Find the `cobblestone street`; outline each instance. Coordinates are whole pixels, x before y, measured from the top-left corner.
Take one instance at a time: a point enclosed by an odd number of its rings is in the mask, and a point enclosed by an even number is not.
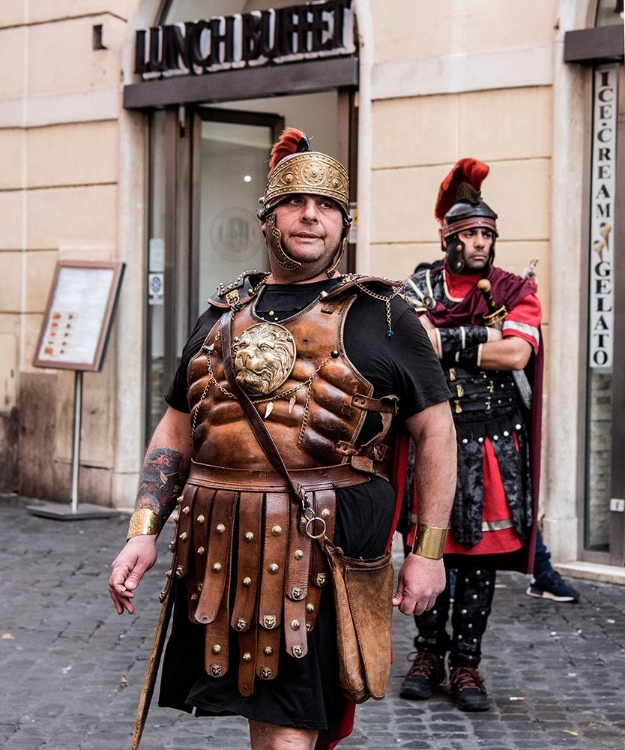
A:
[[[154,570],[147,575],[136,599],[138,614],[117,617],[106,590],[110,564],[124,540],[127,518],[65,522],[31,516],[20,498],[0,497],[1,560],[0,669],[0,748],[12,750],[128,750],[138,700],[159,606],[157,599],[169,557],[166,546],[170,536],[166,531],[159,542],[161,557]],[[395,614],[395,659],[387,699],[358,707],[355,733],[340,746],[347,748],[408,748],[415,750],[547,750],[554,748],[621,750],[625,747],[625,587],[577,580],[574,585],[583,593],[580,604],[557,604],[526,597],[527,578],[516,574],[501,573],[492,615],[485,639],[482,667],[494,707],[485,714],[463,714],[450,702],[445,689],[425,703],[410,703],[397,697],[414,636],[413,619]],[[238,750],[248,747],[246,722],[235,718],[199,719],[156,707],[155,700],[141,744],[142,750]]]

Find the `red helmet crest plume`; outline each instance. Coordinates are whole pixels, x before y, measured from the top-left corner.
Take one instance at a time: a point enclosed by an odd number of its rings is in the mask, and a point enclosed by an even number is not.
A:
[[[480,188],[483,181],[489,172],[489,166],[485,163],[472,158],[465,158],[458,161],[441,184],[435,207],[435,218],[442,223],[446,214],[458,201],[463,200],[476,203],[481,200]]]
[[[279,163],[285,158],[299,152],[311,151],[310,143],[304,132],[295,128],[286,128],[282,133],[279,139],[274,145],[271,152],[270,166],[268,176],[269,178]]]

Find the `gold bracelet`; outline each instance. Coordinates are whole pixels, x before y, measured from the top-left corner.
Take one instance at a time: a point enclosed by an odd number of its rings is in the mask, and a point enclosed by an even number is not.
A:
[[[418,524],[415,535],[412,551],[414,554],[432,559],[441,559],[443,555],[448,529],[428,526],[424,524]]]
[[[127,540],[140,535],[154,535],[159,533],[161,524],[158,514],[154,511],[147,508],[142,508],[134,511],[131,516],[128,529]]]

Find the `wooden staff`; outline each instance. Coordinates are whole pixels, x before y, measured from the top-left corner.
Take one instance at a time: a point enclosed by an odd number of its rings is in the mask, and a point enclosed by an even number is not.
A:
[[[144,680],[137,710],[134,729],[132,739],[131,750],[137,750],[143,731],[147,717],[153,693],[166,635],[173,604],[173,599],[171,595],[172,586],[168,586],[168,591],[162,603]]]

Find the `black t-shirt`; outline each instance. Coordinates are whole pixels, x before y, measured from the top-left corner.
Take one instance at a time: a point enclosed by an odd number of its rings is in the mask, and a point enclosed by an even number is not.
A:
[[[411,306],[399,296],[390,301],[392,337],[387,335],[388,325],[385,301],[360,292],[347,315],[344,336],[346,353],[356,370],[372,384],[376,398],[393,394],[399,398],[399,417],[404,420],[432,405],[450,399],[450,394],[443,372],[425,331]],[[266,320],[283,321],[308,305],[323,291],[329,291],[337,286],[336,279],[305,284],[283,285],[265,285],[255,303],[255,309],[258,316]],[[200,317],[184,349],[178,370],[164,397],[168,405],[180,411],[188,412],[187,389],[187,371],[190,361],[200,349],[207,335],[224,311],[209,306],[208,310]],[[389,296],[389,288],[371,283],[369,287],[376,295]],[[369,438],[364,433],[360,442]]]

